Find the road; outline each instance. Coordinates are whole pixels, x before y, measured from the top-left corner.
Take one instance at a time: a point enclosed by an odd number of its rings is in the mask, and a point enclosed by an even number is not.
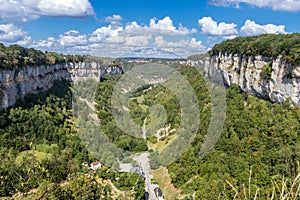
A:
[[[148,153],[143,153],[137,156],[137,159],[136,159],[138,163],[143,170],[143,171],[145,174],[145,189],[148,194],[149,195],[145,198],[148,200],[155,200],[157,199],[155,195],[154,191],[151,185],[151,180],[149,172],[150,168],[149,161],[148,155],[149,157],[149,153],[147,152]],[[144,123],[142,127],[142,134],[144,139],[146,140],[146,126],[147,118],[145,118],[144,121]],[[148,148],[149,150],[149,145]]]
[[[144,173],[145,173],[145,187],[146,191],[148,194],[148,198],[145,199],[151,200],[155,200],[157,199],[155,195],[154,191],[151,185],[151,180],[149,172],[150,168],[149,163],[149,159],[148,157],[149,153],[143,153],[138,156],[137,155],[137,160],[139,164],[142,168]]]
[[[157,200],[156,196],[152,187],[150,174],[149,173],[150,168],[149,161],[149,157],[148,159],[149,153],[147,152],[145,153],[139,154],[135,159],[142,169],[145,175],[145,189],[148,194],[146,197],[146,200]],[[92,111],[90,114],[90,115],[92,119],[95,123],[99,123],[100,121],[98,117],[94,112],[95,112],[95,107],[96,103],[95,102],[91,103],[88,100],[80,98],[80,100],[85,102]],[[144,123],[142,127],[142,136],[146,141],[146,126],[147,118],[145,118],[144,121]],[[130,164],[124,164],[119,166],[122,168],[121,171],[125,171],[130,172],[130,168],[133,166]],[[149,150],[149,145],[148,148]]]

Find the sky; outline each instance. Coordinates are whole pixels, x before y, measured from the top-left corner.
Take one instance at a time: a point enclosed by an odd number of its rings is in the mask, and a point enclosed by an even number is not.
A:
[[[287,34],[300,32],[300,0],[187,0],[111,0],[107,1],[101,0],[0,0],[0,43],[7,45],[16,44],[45,51],[53,51],[66,54],[88,54],[107,57],[119,57],[142,52],[146,54],[158,55],[168,52],[183,58],[193,54],[203,53],[210,49],[213,45],[222,41],[240,36],[250,36],[268,33],[281,34]]]

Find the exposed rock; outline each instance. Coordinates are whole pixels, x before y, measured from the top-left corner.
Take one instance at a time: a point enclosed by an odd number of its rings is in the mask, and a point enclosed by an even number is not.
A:
[[[75,63],[59,64],[51,66],[26,67],[22,69],[18,70],[0,70],[0,108],[6,108],[15,104],[18,99],[23,97],[28,94],[37,93],[47,90],[52,87],[55,81],[63,79],[70,80],[76,79],[84,77],[93,77],[98,80],[105,74],[114,74],[123,73],[123,67],[113,66],[109,67],[105,66],[101,67],[99,63],[93,62],[78,62],[80,63]]]
[[[205,61],[205,75],[212,77],[219,73],[223,79],[224,85],[230,86],[237,83],[243,91],[250,93],[254,95],[274,102],[283,103],[287,98],[291,98],[294,103],[300,105],[300,66],[293,66],[289,63],[284,61],[281,57],[275,59],[258,56],[245,56],[220,53],[218,56],[213,56]],[[268,64],[271,64],[272,68],[272,72],[270,78],[265,78],[262,74],[262,68]]]

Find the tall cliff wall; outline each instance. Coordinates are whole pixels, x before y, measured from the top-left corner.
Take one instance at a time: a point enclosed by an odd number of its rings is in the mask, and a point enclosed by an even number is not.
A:
[[[300,105],[300,66],[293,66],[289,63],[284,61],[281,57],[275,59],[258,56],[245,56],[220,53],[219,55],[213,56],[205,61],[205,75],[212,77],[220,73],[225,85],[230,86],[237,83],[243,91],[250,93],[254,95],[274,102],[283,103],[286,99],[290,97],[294,103]],[[267,79],[262,72],[263,68],[267,66],[268,64],[273,68],[270,75]]]
[[[105,74],[118,74],[123,73],[122,67],[114,66],[100,66],[100,64],[95,62],[80,62],[78,63],[72,63],[60,64],[49,66],[28,67],[18,70],[0,70],[0,108],[6,108],[15,104],[18,99],[23,97],[28,94],[34,93],[38,93],[42,91],[45,91],[52,87],[55,81],[63,79],[70,80],[77,80],[86,77],[92,77],[98,80]]]

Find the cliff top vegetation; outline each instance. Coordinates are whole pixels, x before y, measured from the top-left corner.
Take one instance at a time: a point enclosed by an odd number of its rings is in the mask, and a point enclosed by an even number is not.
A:
[[[32,48],[25,48],[21,46],[17,45],[5,46],[4,44],[0,43],[0,69],[19,69],[28,66],[52,65],[56,64],[60,64],[68,62],[77,62],[82,61],[88,56],[86,55],[66,55],[60,54],[53,52],[43,52],[39,50],[36,50]]]
[[[214,47],[209,51],[209,55],[216,55],[220,53],[224,53],[254,56],[260,55],[266,57],[271,57],[275,59],[280,55],[284,58],[283,59],[293,64],[294,65],[298,65],[300,62],[300,34],[297,33],[293,34],[278,34],[280,35],[272,34],[265,34],[257,36],[238,37],[236,38],[224,41],[219,44],[214,45]]]

